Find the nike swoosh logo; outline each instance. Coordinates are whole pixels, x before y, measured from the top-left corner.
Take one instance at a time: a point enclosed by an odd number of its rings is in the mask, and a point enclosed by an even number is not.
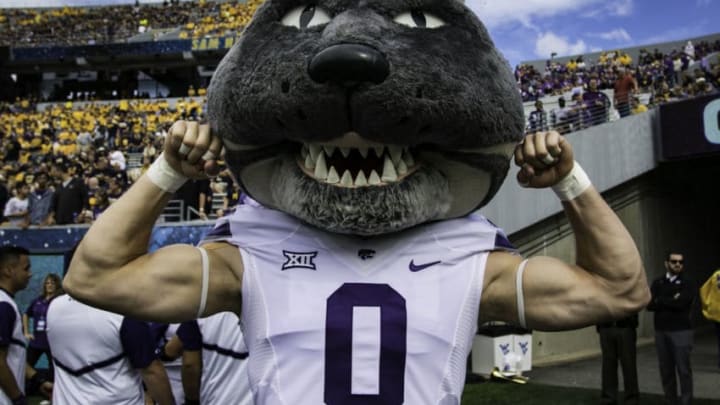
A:
[[[416,265],[414,264],[414,260],[410,260],[412,261],[409,264],[409,270],[412,272],[418,272],[428,268],[436,265],[442,263],[441,261],[437,261],[424,264]]]

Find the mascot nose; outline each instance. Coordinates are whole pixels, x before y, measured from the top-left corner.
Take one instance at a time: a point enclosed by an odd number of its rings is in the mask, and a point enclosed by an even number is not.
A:
[[[382,83],[389,74],[389,64],[386,58],[377,50],[369,46],[358,44],[339,44],[328,47],[313,57],[309,65],[308,71],[311,78],[318,83],[332,82],[346,86],[349,86],[364,82],[370,82],[376,84]]]

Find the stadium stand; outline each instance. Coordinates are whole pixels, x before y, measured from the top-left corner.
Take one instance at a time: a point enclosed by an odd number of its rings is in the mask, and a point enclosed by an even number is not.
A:
[[[179,119],[202,120],[204,98],[188,98],[153,100],[122,100],[115,102],[88,102],[34,105],[23,102],[3,106],[0,115],[0,156],[3,163],[0,174],[9,189],[15,189],[15,184],[24,183],[32,185],[40,173],[49,175],[52,184],[63,182],[58,173],[52,170],[56,161],[66,159],[76,163],[76,175],[89,185],[85,211],[77,214],[76,223],[90,222],[144,172],[161,150],[164,136],[172,123]],[[207,211],[199,212],[197,205],[187,213],[182,204],[176,203],[172,207],[181,207],[175,212],[168,211],[169,220],[180,221],[202,218],[212,218],[222,212],[224,198],[237,199],[237,190],[227,184],[233,184],[225,174],[208,186],[216,192],[205,192],[207,200]]]
[[[203,119],[206,87],[214,66],[247,24],[262,0],[230,1],[200,0],[114,6],[26,9],[0,9],[0,47],[7,46],[12,55],[37,58],[26,65],[18,65],[23,72],[10,81],[0,103],[0,183],[7,191],[24,182],[34,187],[37,176],[44,172],[55,185],[61,181],[53,167],[58,159],[76,162],[76,174],[89,186],[85,210],[77,215],[76,223],[90,222],[144,172],[161,150],[163,136],[176,119]],[[630,71],[634,83],[629,100],[632,113],[637,114],[669,102],[716,93],[720,87],[720,38],[695,41],[683,40],[673,47],[661,44],[638,50],[617,50],[521,64],[516,69],[517,87],[525,102],[527,131],[554,129],[566,134],[620,119],[614,89],[622,70]],[[166,212],[168,221],[211,218],[221,214],[238,199],[239,190],[225,174],[209,184],[201,184],[179,196]],[[139,48],[115,48],[119,44],[159,44],[168,45],[138,53]],[[176,67],[177,60],[162,59],[166,53],[180,55],[184,65]],[[102,55],[103,66],[94,66],[93,53]],[[137,54],[130,59],[122,59],[117,50]],[[73,48],[81,49],[83,57],[71,57]],[[12,53],[40,48],[40,53]],[[75,60],[69,65],[63,61],[64,54]]]
[[[617,119],[620,115],[615,104],[614,88],[623,71],[629,71],[636,85],[630,101],[632,113],[638,113],[662,104],[699,96],[713,94],[720,90],[720,38],[712,42],[702,41],[692,46],[692,55],[686,53],[685,49],[672,49],[667,53],[660,52],[657,48],[652,52],[640,49],[636,63],[629,53],[621,50],[600,53],[598,59],[588,62],[584,56],[571,57],[566,63],[550,60],[546,60],[544,70],[540,71],[535,64],[520,64],[515,72],[521,94],[525,103],[528,130],[538,129],[538,122],[548,123],[540,128],[556,129],[564,133]],[[588,98],[587,94],[592,81],[596,82],[598,88],[604,95],[601,99],[609,101],[598,104],[595,97]],[[543,104],[544,113],[534,110],[537,100]],[[543,121],[537,117],[548,117]],[[693,42],[685,41],[686,45]]]
[[[193,1],[155,4],[86,7],[82,8],[72,7],[37,9],[8,9],[0,10],[0,46],[81,45],[106,44],[116,42],[152,40],[165,40],[181,38],[199,38],[207,36],[218,36],[239,33],[249,21],[261,0],[249,0],[245,2],[225,2],[201,0],[197,2]]]
[[[98,102],[90,101],[34,104],[27,98],[0,105],[0,153],[3,163],[0,173],[8,190],[13,190],[18,182],[33,185],[33,180],[41,173],[48,174],[53,182],[61,182],[51,169],[55,159],[67,158],[78,163],[78,174],[85,183],[98,182],[97,187],[91,188],[87,198],[87,210],[77,217],[77,223],[90,222],[144,172],[161,150],[163,137],[171,124],[178,119],[201,119],[204,111],[204,97],[181,98],[149,100],[142,99]],[[549,96],[535,101],[535,110],[528,112],[528,131],[555,129],[562,133],[570,133],[620,117],[612,114],[612,91],[600,91],[578,85],[567,100],[562,96]],[[671,90],[667,82],[659,78],[661,84],[633,97],[633,112],[639,113],[653,106],[689,97],[717,92],[713,84],[719,83],[720,64],[716,52],[704,69],[699,68]],[[239,192],[226,175],[209,185],[210,189],[202,192],[207,201],[202,204],[190,204],[181,198],[169,206],[166,214],[169,221],[215,217],[228,207],[228,200],[236,200]],[[122,155],[122,165],[112,155]],[[586,97],[590,93],[601,94],[596,97]],[[198,205],[208,207],[201,212]]]

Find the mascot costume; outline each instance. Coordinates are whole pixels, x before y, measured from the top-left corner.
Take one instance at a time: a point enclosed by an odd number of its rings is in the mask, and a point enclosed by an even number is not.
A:
[[[268,0],[261,6],[240,39],[219,64],[208,91],[208,124],[177,122],[170,131],[164,153],[135,185],[94,223],[81,244],[63,285],[70,294],[92,305],[138,318],[174,322],[224,311],[240,313],[249,354],[249,376],[255,403],[275,405],[459,404],[465,381],[466,361],[479,320],[494,317],[524,325],[526,310],[535,327],[558,330],[579,327],[641,308],[647,300],[647,287],[638,253],[628,233],[572,159],[572,148],[556,132],[539,135],[515,149],[524,136],[524,111],[513,75],[478,18],[458,0],[320,0],[307,3],[291,0]],[[538,173],[517,177],[532,187],[552,187],[565,203],[578,241],[578,266],[541,257],[526,267],[527,295],[522,288],[525,265],[500,229],[475,212],[493,198],[506,177],[514,153],[518,164],[526,157]],[[240,205],[233,214],[219,220],[199,247],[176,245],[148,254],[147,245],[154,224],[172,194],[188,177],[207,178],[223,146],[226,162],[243,190],[262,206]],[[542,153],[544,138],[566,145]],[[546,174],[554,176],[550,181],[532,183]]]
[[[227,163],[247,194],[273,211],[240,206],[236,214],[219,222],[207,240],[228,240],[244,251],[243,319],[250,352],[250,378],[260,404],[281,404],[284,398],[306,398],[295,404],[457,404],[463,388],[467,357],[476,326],[482,283],[482,252],[511,248],[502,232],[479,215],[468,215],[491,200],[506,176],[514,148],[523,135],[524,119],[521,100],[512,74],[477,17],[458,1],[320,1],[308,6],[294,1],[270,0],[261,7],[240,40],[219,65],[209,89],[209,123],[225,145]],[[311,380],[294,376],[311,375]]]

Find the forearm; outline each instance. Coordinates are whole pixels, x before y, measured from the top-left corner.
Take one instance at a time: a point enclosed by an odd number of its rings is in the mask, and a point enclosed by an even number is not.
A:
[[[694,289],[690,288],[684,288],[672,294],[661,294],[653,296],[653,302],[657,310],[676,312],[689,312],[691,309],[695,294]]]
[[[24,394],[20,389],[14,376],[7,365],[6,361],[0,361],[0,387],[8,398],[15,399]]]
[[[81,282],[94,284],[93,280],[107,273],[120,268],[135,259],[147,253],[149,241],[154,224],[171,197],[169,193],[165,192],[143,176],[119,199],[108,208],[94,223],[90,228],[77,249],[65,280],[63,284],[71,290],[74,284]]]
[[[21,212],[16,213],[12,214],[9,214],[5,215],[6,218],[11,219],[19,219],[23,218],[27,215],[27,211],[23,211]]]
[[[202,362],[201,351],[185,351],[183,354],[183,362],[181,372],[183,389],[186,399],[193,400],[199,400],[201,380]]]
[[[645,305],[649,298],[649,291],[640,255],[631,236],[618,217],[594,188],[590,187],[577,198],[562,203],[574,232],[576,241],[576,264],[589,272],[601,277],[609,288],[622,296],[629,296]]]
[[[200,193],[198,201],[198,208],[201,213],[205,212],[205,208],[207,197],[205,193]]]
[[[29,327],[29,318],[27,314],[23,314],[22,317],[23,334],[27,336],[30,332]]]
[[[658,305],[657,295],[655,291],[651,288],[651,298],[646,308],[649,311],[655,312],[655,311],[659,310]]]
[[[690,311],[690,302],[680,299],[675,299],[672,297],[656,297],[656,303],[655,307],[657,311],[680,312],[686,312]]]
[[[170,404],[175,404],[166,371],[159,360],[154,360],[149,366],[142,371],[142,378],[152,399],[161,405]]]

